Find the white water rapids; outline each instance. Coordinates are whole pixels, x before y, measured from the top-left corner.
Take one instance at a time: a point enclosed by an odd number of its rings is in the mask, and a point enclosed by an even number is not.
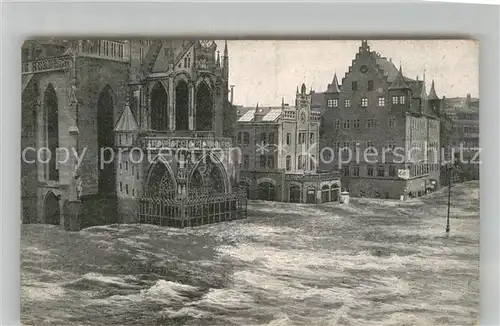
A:
[[[248,219],[181,230],[147,225],[114,225],[90,228],[77,232],[68,232],[48,225],[22,225],[22,289],[21,315],[24,325],[316,325],[473,325],[477,319],[479,299],[479,184],[474,182],[454,186],[453,190],[450,237],[445,236],[447,190],[443,190],[430,196],[405,202],[369,199],[352,199],[350,204],[305,205],[284,203],[250,202]]]

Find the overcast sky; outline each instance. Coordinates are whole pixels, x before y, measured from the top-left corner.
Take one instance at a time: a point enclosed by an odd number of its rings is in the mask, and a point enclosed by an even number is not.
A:
[[[235,85],[234,103],[239,105],[254,106],[257,102],[263,106],[281,105],[281,98],[285,96],[285,103],[294,103],[296,87],[304,82],[308,88],[320,92],[325,91],[335,72],[341,80],[358,51],[361,41],[317,41],[228,41],[228,48],[230,59],[230,84]],[[429,90],[432,79],[434,78],[438,96],[454,97],[456,96],[465,97],[468,92],[474,97],[478,97],[479,90],[478,61],[479,44],[473,41],[465,40],[383,41],[367,41],[371,49],[392,60],[397,66],[401,63],[405,75],[411,78],[422,77],[425,68],[426,74],[427,90]],[[224,46],[223,41],[217,41],[221,56]]]

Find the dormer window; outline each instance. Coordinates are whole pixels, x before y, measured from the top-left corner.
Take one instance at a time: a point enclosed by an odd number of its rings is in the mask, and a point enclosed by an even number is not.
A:
[[[405,104],[405,96],[403,95],[402,94],[399,98],[399,103],[401,104]]]

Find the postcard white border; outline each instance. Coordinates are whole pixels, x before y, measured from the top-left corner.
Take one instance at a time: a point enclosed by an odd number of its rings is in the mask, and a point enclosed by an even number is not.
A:
[[[21,75],[20,46],[23,39],[39,36],[115,36],[172,36],[179,37],[202,36],[206,38],[283,38],[341,38],[345,39],[376,38],[474,38],[480,41],[480,129],[482,153],[480,204],[481,211],[480,240],[480,325],[500,325],[499,198],[499,105],[499,57],[500,53],[498,7],[489,5],[440,3],[372,3],[336,3],[330,2],[308,3],[266,3],[262,2],[244,3],[227,2],[211,3],[205,1],[196,3],[131,3],[76,3],[8,2],[0,3],[2,31],[0,47],[1,55],[0,165],[1,259],[1,300],[0,325],[18,325],[20,303],[20,177]]]

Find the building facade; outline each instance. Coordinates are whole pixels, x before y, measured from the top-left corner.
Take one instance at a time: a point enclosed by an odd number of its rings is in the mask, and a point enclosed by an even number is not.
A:
[[[222,58],[213,41],[153,40],[83,40],[79,41],[30,41],[23,44],[22,94],[23,130],[22,135],[23,157],[22,184],[23,221],[31,224],[36,222],[69,225],[76,218],[80,227],[103,224],[141,222],[170,225],[181,227],[242,217],[245,194],[237,188],[237,167],[231,156],[231,128],[225,126],[226,112],[232,108],[228,100],[229,57],[226,45]],[[35,159],[38,152],[42,152],[39,159]]]
[[[448,98],[444,99],[444,113],[450,121],[450,128],[442,145],[444,149],[445,158],[448,162],[453,156],[460,160],[460,168],[459,181],[475,180],[479,180],[480,158],[479,125],[479,99],[473,98],[468,93],[466,97]],[[446,183],[446,174],[443,170],[442,179]]]
[[[279,107],[265,107],[245,108],[239,107],[239,117],[236,127],[235,142],[241,150],[242,161],[240,175],[240,181],[241,187],[246,189],[249,198],[254,199],[301,203],[316,203],[338,201],[340,192],[340,178],[338,172],[323,172],[318,169],[319,153],[318,141],[321,113],[311,110],[311,94],[306,91],[306,87],[303,83],[301,90],[297,89],[295,107],[284,103]]]
[[[426,90],[425,80],[413,79],[404,76],[402,68],[396,68],[392,61],[371,50],[367,42],[363,40],[359,50],[340,84],[336,74],[324,93],[313,93],[313,103],[316,108],[324,112],[320,143],[323,153],[322,165],[324,169],[337,170],[342,172],[342,188],[347,190],[354,196],[362,196],[382,198],[399,198],[403,195],[418,196],[439,188],[440,160],[440,123],[436,113],[441,109],[441,100],[437,97],[433,82],[429,95]],[[409,172],[403,180],[399,175],[400,170]]]

